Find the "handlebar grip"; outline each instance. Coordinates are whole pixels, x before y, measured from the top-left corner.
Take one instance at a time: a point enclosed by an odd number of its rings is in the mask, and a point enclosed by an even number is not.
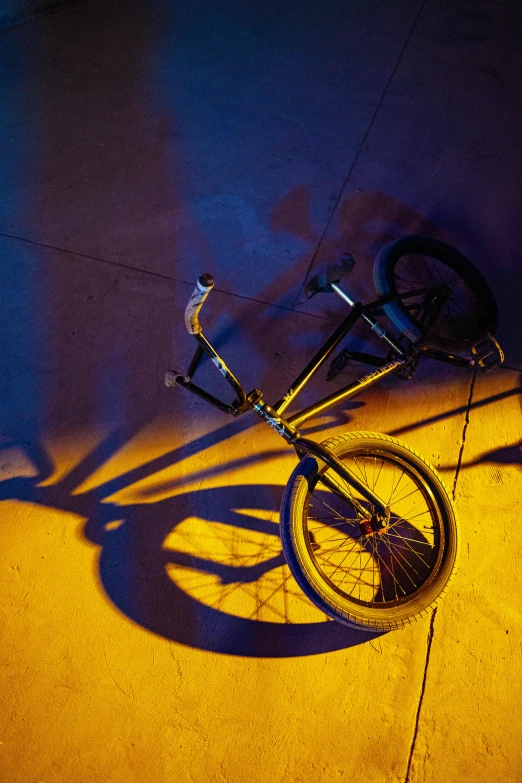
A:
[[[199,334],[202,330],[199,321],[199,313],[203,304],[214,285],[214,280],[211,274],[202,274],[199,278],[189,300],[185,310],[185,322],[187,330],[191,334]]]

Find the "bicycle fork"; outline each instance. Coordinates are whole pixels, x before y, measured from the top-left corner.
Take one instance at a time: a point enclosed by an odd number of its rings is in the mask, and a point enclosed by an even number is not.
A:
[[[390,514],[389,506],[367,486],[331,451],[322,445],[307,438],[301,437],[296,429],[292,424],[277,413],[271,406],[264,402],[261,391],[256,389],[247,395],[247,401],[261,418],[289,443],[294,447],[299,457],[308,454],[323,462],[337,474],[348,485],[348,491],[341,485],[335,483],[327,476],[321,477],[321,481],[336,493],[340,494],[364,517],[368,518],[368,511],[352,494],[350,487],[360,493],[364,499],[373,505],[377,515],[377,523],[379,527],[387,525]],[[380,377],[378,370],[374,375]]]

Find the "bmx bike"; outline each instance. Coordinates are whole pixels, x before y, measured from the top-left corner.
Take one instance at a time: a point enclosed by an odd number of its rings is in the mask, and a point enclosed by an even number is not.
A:
[[[304,368],[283,397],[270,406],[259,389],[247,392],[203,333],[198,314],[214,283],[212,276],[204,273],[198,280],[185,311],[186,327],[199,343],[186,374],[166,372],[165,385],[183,387],[224,412],[236,417],[252,409],[294,448],[300,460],[286,486],[281,505],[280,532],[284,554],[296,582],[312,602],[328,616],[346,625],[374,633],[397,629],[429,613],[443,597],[455,573],[458,547],[457,523],[453,503],[436,470],[411,447],[387,435],[373,432],[349,432],[319,443],[299,434],[299,426],[389,375],[412,378],[421,356],[486,372],[501,364],[505,356],[494,336],[498,318],[495,300],[484,278],[463,254],[441,241],[419,236],[404,236],[384,248],[374,263],[374,283],[379,298],[368,304],[353,300],[341,283],[356,263],[351,255],[345,255],[340,262],[331,264],[306,284],[305,293],[309,298],[319,293],[335,293],[349,305],[349,313]],[[358,321],[364,322],[386,345],[384,356],[343,349],[331,363],[327,378],[333,378],[349,361],[372,365],[372,371],[299,412],[284,415],[302,390]],[[236,394],[231,404],[219,399],[192,381],[203,355],[207,354]],[[378,321],[384,314],[400,334],[398,339]]]

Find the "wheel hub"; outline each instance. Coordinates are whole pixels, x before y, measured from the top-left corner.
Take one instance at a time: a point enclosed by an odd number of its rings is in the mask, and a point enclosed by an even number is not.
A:
[[[381,535],[388,530],[387,520],[375,513],[370,517],[359,522],[359,528],[363,536]]]

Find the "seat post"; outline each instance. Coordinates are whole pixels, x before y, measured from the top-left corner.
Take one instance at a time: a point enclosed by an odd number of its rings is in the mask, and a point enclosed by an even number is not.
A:
[[[383,339],[397,352],[399,356],[403,356],[404,352],[399,347],[390,337],[382,325],[363,312],[362,311],[361,315],[371,328],[379,337]],[[333,290],[346,302],[352,307],[356,304],[341,287],[338,283],[333,282],[329,284]]]

